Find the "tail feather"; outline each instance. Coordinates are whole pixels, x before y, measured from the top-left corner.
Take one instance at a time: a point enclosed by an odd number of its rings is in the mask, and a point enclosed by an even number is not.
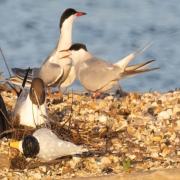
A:
[[[11,77],[6,81],[8,82],[15,85],[22,87],[23,79],[24,78],[15,77],[17,76],[13,76]],[[26,84],[25,86],[28,87],[30,87],[32,80],[31,79],[27,79]]]
[[[152,71],[160,69],[161,68],[146,68],[142,69],[144,68],[140,69],[140,68],[135,70],[131,70],[127,71],[127,70],[123,72],[121,77],[123,78],[132,77],[138,74],[139,74]]]
[[[25,79],[24,78],[26,74],[28,69],[14,68],[10,69],[12,70],[13,74],[21,79]],[[33,76],[33,69],[30,69],[29,71],[28,78],[32,78]]]
[[[139,49],[136,51],[132,53],[131,53],[122,59],[118,61],[118,62],[113,65],[115,65],[119,66],[122,70],[123,72],[124,70],[131,61],[135,59],[135,58],[141,54],[152,45],[152,42],[149,43],[147,43],[144,47]]]
[[[125,68],[125,71],[129,71],[139,69],[143,69],[149,67],[147,66],[156,60],[149,60],[143,63],[132,65],[129,66]]]

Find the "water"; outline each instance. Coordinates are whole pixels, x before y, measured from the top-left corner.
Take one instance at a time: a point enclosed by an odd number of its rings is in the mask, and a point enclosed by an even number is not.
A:
[[[152,46],[142,55],[133,62],[140,62],[146,59],[156,59],[154,66],[162,68],[160,70],[141,75],[121,81],[121,85],[125,90],[134,91],[147,91],[151,90],[166,91],[180,87],[180,70],[180,27],[179,23],[180,11],[180,4],[178,0],[166,1],[149,0],[149,1],[140,0],[136,1],[132,0],[105,0],[101,1],[69,0],[33,0],[29,1],[15,0],[0,0],[0,45],[8,61],[9,67],[32,67],[39,66],[55,46],[59,35],[58,27],[60,14],[67,8],[71,7],[88,13],[85,17],[78,18],[74,24],[73,39],[74,42],[82,42],[86,44],[90,52],[92,52],[97,56],[110,61],[114,62],[119,59],[150,41],[154,42]],[[0,71],[4,72],[5,76],[9,75],[0,56]],[[74,89],[79,89],[80,85],[76,83],[71,87]]]

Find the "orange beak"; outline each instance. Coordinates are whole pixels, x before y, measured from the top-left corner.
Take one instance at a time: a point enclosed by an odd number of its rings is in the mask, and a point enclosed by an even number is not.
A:
[[[78,17],[88,14],[84,12],[77,12],[75,15]]]

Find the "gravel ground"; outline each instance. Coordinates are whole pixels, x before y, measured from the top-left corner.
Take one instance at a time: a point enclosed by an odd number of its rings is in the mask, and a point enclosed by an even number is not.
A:
[[[87,177],[109,175],[119,174],[124,175],[128,174],[150,172],[153,170],[180,168],[180,90],[164,93],[155,92],[141,93],[128,93],[127,96],[119,97],[108,95],[102,99],[93,100],[90,96],[82,94],[72,94],[64,95],[63,98],[54,99],[48,97],[47,102],[49,113],[50,127],[57,135],[63,139],[68,140],[77,144],[82,144],[90,150],[82,155],[64,157],[57,160],[46,163],[42,162],[38,159],[26,159],[17,151],[8,147],[10,139],[4,138],[0,141],[0,157],[1,161],[0,170],[0,179],[32,179],[70,178],[73,177]],[[1,93],[7,106],[9,114],[11,114],[17,97],[10,92],[4,91]],[[28,133],[27,129],[21,127],[13,131],[12,138],[19,138]]]

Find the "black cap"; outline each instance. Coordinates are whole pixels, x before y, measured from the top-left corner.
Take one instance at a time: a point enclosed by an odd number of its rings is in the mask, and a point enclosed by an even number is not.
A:
[[[28,135],[24,137],[22,144],[23,153],[25,156],[26,157],[34,157],[39,153],[40,149],[39,143],[37,139],[33,136],[32,135]]]
[[[34,78],[32,81],[31,87],[30,90],[30,98],[33,104],[40,105],[44,104],[45,100],[45,86],[43,80],[39,78]]]
[[[66,19],[72,15],[76,14],[77,12],[75,9],[69,8],[65,10],[62,15],[60,20],[60,24],[59,27],[61,28],[63,23]]]
[[[81,43],[76,43],[72,45],[69,50],[76,50],[85,49],[83,50],[88,51],[86,45]]]

